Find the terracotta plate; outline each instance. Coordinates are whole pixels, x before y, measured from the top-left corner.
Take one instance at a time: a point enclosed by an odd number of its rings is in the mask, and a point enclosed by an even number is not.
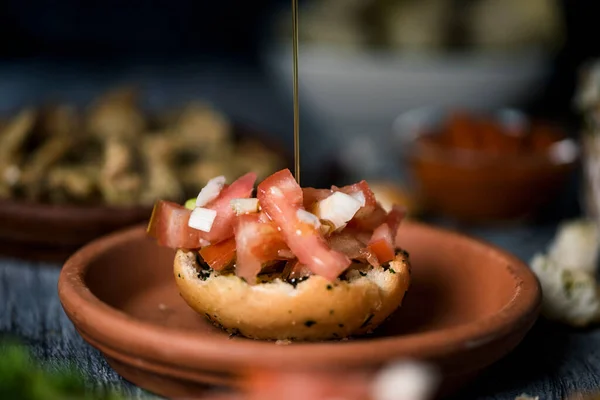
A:
[[[172,272],[173,250],[159,247],[145,235],[144,227],[135,227],[95,241],[81,249],[69,259],[62,270],[58,286],[60,299],[67,314],[85,340],[103,352],[114,369],[127,379],[148,390],[170,397],[197,395],[208,385],[236,386],[242,382],[240,376],[247,367],[320,371],[344,368],[371,371],[394,359],[412,357],[432,361],[444,371],[449,390],[471,378],[479,371],[507,354],[520,342],[538,316],[541,294],[537,280],[525,265],[514,257],[492,246],[458,234],[407,221],[399,230],[398,243],[409,252],[413,263],[413,283],[401,308],[371,337],[339,342],[283,345],[228,336],[188,308],[177,292]]]

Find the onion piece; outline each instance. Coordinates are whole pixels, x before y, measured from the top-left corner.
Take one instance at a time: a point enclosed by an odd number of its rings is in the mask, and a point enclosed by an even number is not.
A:
[[[315,215],[307,211],[302,209],[298,209],[296,214],[297,214],[298,219],[302,220],[301,221],[314,226],[316,229],[320,229],[321,225],[319,218]]]
[[[362,206],[361,201],[350,195],[340,192],[335,192],[330,196],[318,202],[315,207],[315,215],[321,220],[325,220],[331,223],[335,231],[346,226],[346,223],[352,219],[356,213]]]
[[[214,210],[200,207],[196,207],[192,212],[189,219],[188,224],[189,227],[205,232],[210,232],[212,228],[214,222],[217,215],[217,212]]]
[[[209,180],[207,184],[202,189],[199,193],[196,199],[195,207],[203,207],[217,198],[225,185],[226,181],[225,176],[219,176]]]
[[[257,198],[243,198],[239,199],[232,199],[230,202],[231,207],[238,216],[243,214],[254,213],[259,212],[259,202]]]
[[[366,199],[364,193],[361,191],[357,191],[359,192],[354,192],[349,195],[361,203],[361,207],[364,207],[366,204]]]

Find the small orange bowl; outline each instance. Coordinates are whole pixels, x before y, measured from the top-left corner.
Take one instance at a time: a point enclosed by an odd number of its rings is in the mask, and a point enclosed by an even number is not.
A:
[[[411,111],[402,115],[395,121],[394,130],[402,146],[403,164],[407,165],[417,193],[429,211],[469,223],[492,222],[515,220],[535,216],[538,211],[555,199],[568,181],[579,159],[579,146],[558,128],[547,124],[529,119],[518,111],[507,109],[491,114],[474,114],[482,124],[467,126],[470,122],[458,113],[453,117],[448,111],[432,108]]]

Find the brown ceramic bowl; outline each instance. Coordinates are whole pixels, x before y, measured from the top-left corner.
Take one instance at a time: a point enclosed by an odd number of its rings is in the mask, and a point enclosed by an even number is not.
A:
[[[497,154],[493,156],[474,150],[438,146],[434,147],[423,144],[419,139],[436,131],[449,113],[443,110],[433,108],[417,110],[401,115],[395,123],[395,133],[400,139],[403,164],[408,166],[418,194],[428,211],[471,223],[495,222],[535,217],[537,212],[552,202],[565,186],[578,161],[578,147],[570,138],[555,142],[546,152],[513,154]],[[498,123],[503,124],[503,115],[519,116],[529,123],[526,117],[514,110],[501,110],[496,113]]]
[[[179,295],[173,276],[173,250],[157,246],[154,241],[146,236],[144,226],[128,229],[94,241],[75,253],[66,263],[61,273],[58,286],[59,296],[65,311],[82,337],[103,353],[112,367],[126,379],[153,392],[170,397],[197,396],[208,384],[238,387],[243,384],[244,371],[251,369],[302,371],[355,371],[370,372],[395,359],[416,358],[434,363],[444,372],[446,390],[453,390],[511,351],[522,339],[537,318],[541,296],[538,282],[526,265],[506,252],[474,239],[455,233],[412,222],[407,222],[399,229],[398,244],[409,251],[413,266],[413,282],[402,307],[372,336],[353,340],[283,345],[229,336],[189,308]]]
[[[8,200],[0,199],[0,254],[27,259],[62,263],[79,248],[92,240],[114,231],[145,221],[151,216],[152,206],[113,207],[102,205],[54,205],[28,202],[20,200]],[[291,155],[278,143],[263,132],[236,125],[233,132],[237,139],[250,138],[259,140],[273,150],[283,155],[287,166],[293,165]]]
[[[0,253],[20,258],[56,262],[63,262],[74,252],[84,244],[108,233],[146,220],[151,214],[151,207],[140,207],[120,208],[99,206],[52,205],[9,200],[0,200]]]

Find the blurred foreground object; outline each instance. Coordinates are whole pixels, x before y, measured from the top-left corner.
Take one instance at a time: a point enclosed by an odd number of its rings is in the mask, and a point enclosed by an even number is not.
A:
[[[581,71],[578,90],[576,96],[576,106],[583,115],[584,125],[582,134],[583,172],[583,205],[586,215],[594,219],[600,226],[600,60],[597,60],[584,66]]]
[[[530,119],[518,111],[509,109],[488,113],[461,110],[449,111],[439,108],[422,108],[401,114],[393,124],[401,164],[407,163],[419,197],[430,211],[468,222],[493,222],[513,220],[535,216],[543,206],[548,205],[561,192],[574,169],[579,156],[578,145],[572,140],[567,138],[563,131],[546,123]]]
[[[201,101],[192,102],[178,109],[168,110],[152,115],[142,110],[140,93],[137,89],[127,86],[116,88],[95,99],[87,110],[79,110],[68,105],[56,104],[35,110],[26,108],[0,127],[0,198],[41,203],[63,204],[104,205],[123,207],[152,205],[157,198],[180,201],[197,194],[198,188],[203,187],[211,176],[225,175],[232,180],[252,170],[262,178],[285,165],[287,160],[266,144],[251,136],[239,138],[232,122],[218,110]]]
[[[254,372],[249,375],[245,390],[247,395],[245,400],[278,400],[282,399],[291,400],[401,400],[427,400],[432,398],[437,390],[439,379],[437,372],[428,365],[413,361],[404,361],[395,363],[384,367],[374,376],[357,372],[341,372],[328,374],[319,372],[312,373],[300,372]]]
[[[109,391],[103,394],[93,394],[86,386],[82,375],[73,368],[60,366],[52,372],[41,369],[36,363],[32,361],[32,357],[24,346],[11,343],[1,343],[0,348],[0,398],[18,400],[60,400],[64,399],[77,400],[92,399],[103,400],[125,400],[119,393]]]
[[[600,230],[594,221],[584,220],[565,221],[559,228],[554,239],[551,243],[546,254],[540,253],[536,254],[531,262],[531,268],[539,278],[543,291],[542,314],[549,319],[579,327],[586,326],[600,320],[600,289],[595,279],[598,260],[598,253],[600,245]]]

